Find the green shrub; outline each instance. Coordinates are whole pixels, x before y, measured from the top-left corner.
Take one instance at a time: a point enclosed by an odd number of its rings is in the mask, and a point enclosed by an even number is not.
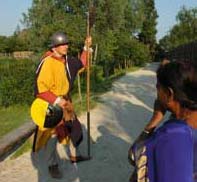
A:
[[[136,40],[133,40],[133,44],[131,46],[131,51],[132,59],[134,63],[135,66],[144,66],[145,63],[150,61],[151,57],[150,58],[150,53],[149,48],[145,45]]]
[[[0,81],[0,106],[4,106],[6,107],[15,104],[27,104],[32,102],[33,98],[33,87],[35,67],[35,63],[34,63],[30,60],[21,60],[9,59],[11,60],[0,61],[0,74],[1,72]]]

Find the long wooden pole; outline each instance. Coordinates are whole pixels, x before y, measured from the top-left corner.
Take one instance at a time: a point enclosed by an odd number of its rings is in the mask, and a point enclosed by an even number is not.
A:
[[[89,158],[90,156],[90,53],[89,49],[90,45],[89,46],[89,41],[87,41],[87,57],[86,55],[87,61],[86,59],[87,63],[87,139],[88,151],[87,151]],[[91,36],[90,35],[90,27],[89,16],[90,16],[88,11],[87,16],[87,37]]]

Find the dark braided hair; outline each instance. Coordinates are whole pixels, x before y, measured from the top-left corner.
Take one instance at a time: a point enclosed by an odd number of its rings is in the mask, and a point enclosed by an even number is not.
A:
[[[170,88],[173,90],[174,94],[174,99],[180,103],[181,107],[190,109],[191,110],[197,110],[197,69],[195,65],[190,62],[180,61],[176,62],[171,62],[167,64],[163,65],[160,66],[157,71],[157,80],[162,87],[166,88]]]

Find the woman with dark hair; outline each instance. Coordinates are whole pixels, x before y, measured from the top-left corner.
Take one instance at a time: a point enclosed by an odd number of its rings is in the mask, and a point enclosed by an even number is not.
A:
[[[154,131],[147,139],[142,142],[134,144],[130,150],[129,157],[131,161],[135,166],[135,175],[132,175],[130,181],[157,182],[197,182],[197,69],[189,62],[173,62],[163,65],[161,65],[157,71],[157,97],[163,108],[172,113],[174,117],[165,122],[162,126]]]

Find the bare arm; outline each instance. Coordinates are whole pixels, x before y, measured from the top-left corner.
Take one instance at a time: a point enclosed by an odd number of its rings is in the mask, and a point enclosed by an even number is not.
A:
[[[146,126],[145,127],[145,131],[150,132],[154,130],[159,124],[162,120],[166,112],[166,110],[162,105],[158,99],[156,99],[154,103],[154,111],[152,116],[150,120]]]

